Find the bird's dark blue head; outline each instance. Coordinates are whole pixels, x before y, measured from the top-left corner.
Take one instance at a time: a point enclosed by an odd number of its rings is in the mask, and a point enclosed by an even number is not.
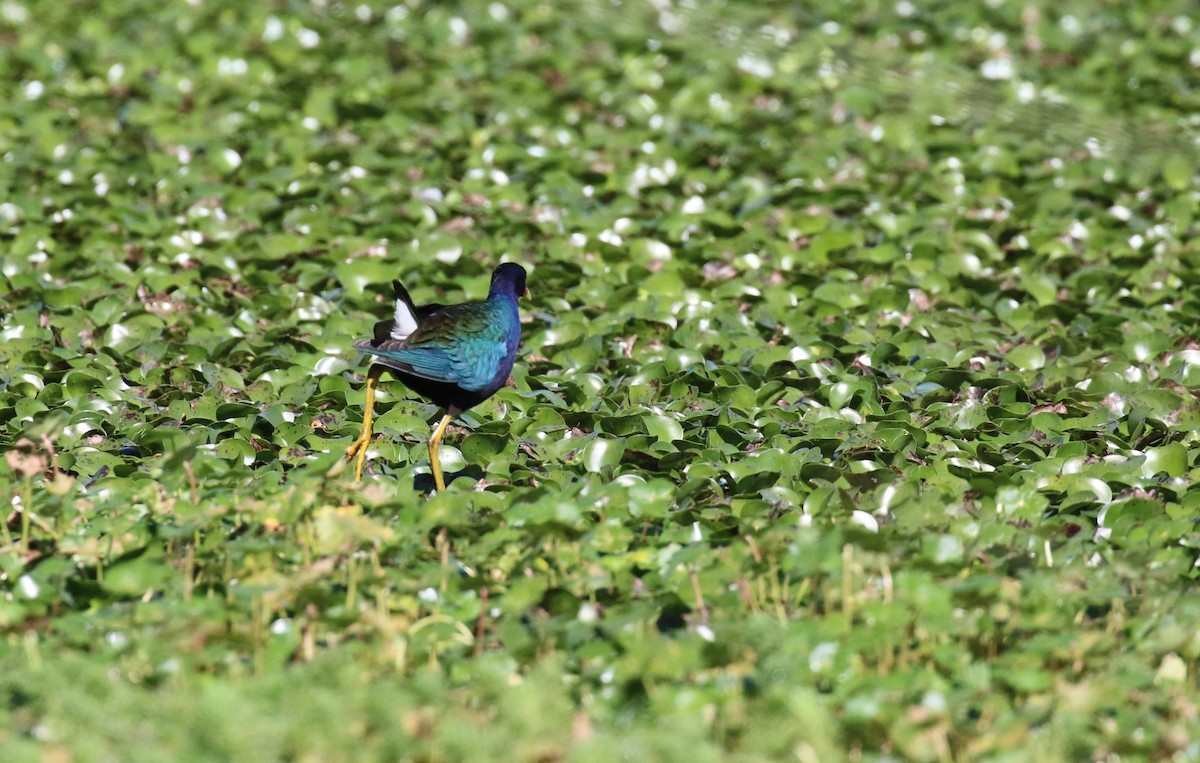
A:
[[[526,272],[524,268],[514,263],[505,263],[498,266],[492,274],[489,292],[489,297],[500,296],[515,298],[528,294],[526,287]]]

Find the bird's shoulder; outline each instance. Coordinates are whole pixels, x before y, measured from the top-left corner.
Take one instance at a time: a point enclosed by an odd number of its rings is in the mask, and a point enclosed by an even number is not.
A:
[[[471,302],[445,306],[423,317],[417,329],[407,340],[407,344],[412,347],[428,344],[438,344],[479,339],[502,338],[506,330],[505,315],[500,305],[493,302]]]

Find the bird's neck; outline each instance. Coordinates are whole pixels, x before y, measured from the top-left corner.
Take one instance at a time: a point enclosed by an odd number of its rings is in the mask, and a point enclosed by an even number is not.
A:
[[[492,302],[501,301],[516,303],[516,297],[511,286],[497,284],[490,289],[487,299]]]

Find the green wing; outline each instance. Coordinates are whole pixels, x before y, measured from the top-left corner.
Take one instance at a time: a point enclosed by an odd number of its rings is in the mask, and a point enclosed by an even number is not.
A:
[[[360,342],[355,347],[382,358],[402,364],[403,370],[423,378],[453,384],[472,391],[482,390],[492,383],[508,351],[505,340],[508,333],[506,315],[493,303],[483,302],[454,305],[428,316],[408,338],[402,341]]]

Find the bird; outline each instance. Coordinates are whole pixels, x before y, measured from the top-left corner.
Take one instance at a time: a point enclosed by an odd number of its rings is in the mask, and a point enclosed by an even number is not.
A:
[[[373,338],[356,342],[353,346],[374,358],[366,378],[363,426],[357,439],[347,448],[345,458],[356,460],[355,480],[361,480],[371,435],[375,390],[382,373],[389,371],[411,390],[445,410],[428,441],[431,469],[438,492],[446,490],[437,450],[448,424],[454,417],[484,401],[506,384],[516,359],[521,336],[518,297],[529,297],[525,269],[514,263],[502,263],[493,271],[487,300],[448,305],[434,303],[416,306],[400,280],[393,280],[395,305],[393,317],[376,323]]]

